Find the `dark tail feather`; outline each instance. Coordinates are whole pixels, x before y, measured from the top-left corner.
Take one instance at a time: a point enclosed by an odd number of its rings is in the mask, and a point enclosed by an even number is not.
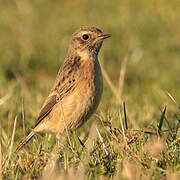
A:
[[[22,141],[16,149],[15,152],[16,153],[24,147],[34,136],[34,132],[32,131],[26,138],[23,142]]]

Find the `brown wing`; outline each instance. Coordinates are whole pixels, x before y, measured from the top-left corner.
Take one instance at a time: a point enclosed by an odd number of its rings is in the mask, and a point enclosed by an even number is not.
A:
[[[75,75],[77,72],[77,71],[79,64],[80,57],[74,57],[76,58],[69,59],[66,61],[60,69],[56,78],[56,80],[52,89],[51,92],[54,95],[50,95],[45,102],[41,110],[38,118],[38,122],[36,123],[35,127],[50,113],[53,108],[54,105],[65,96],[71,92],[72,92],[74,88],[76,83],[75,80]],[[58,95],[58,99],[57,97]],[[55,93],[57,94],[54,94]]]
[[[56,95],[51,95],[53,96],[49,96],[45,102],[39,114],[38,121],[35,125],[35,127],[50,113],[53,107],[57,102],[56,97],[58,96]]]

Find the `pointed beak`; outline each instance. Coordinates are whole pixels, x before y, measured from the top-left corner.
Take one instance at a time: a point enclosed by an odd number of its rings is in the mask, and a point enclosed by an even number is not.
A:
[[[98,40],[103,40],[108,38],[111,37],[111,34],[103,34],[99,36],[98,35]]]

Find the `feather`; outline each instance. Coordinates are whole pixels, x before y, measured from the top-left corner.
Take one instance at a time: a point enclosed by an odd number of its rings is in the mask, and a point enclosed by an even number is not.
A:
[[[15,152],[16,153],[24,147],[34,136],[34,131],[33,131],[24,139],[26,140],[22,141],[16,149]]]

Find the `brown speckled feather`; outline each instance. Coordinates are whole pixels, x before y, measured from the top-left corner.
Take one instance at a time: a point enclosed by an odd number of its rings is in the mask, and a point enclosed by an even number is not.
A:
[[[59,140],[66,128],[67,130],[77,128],[87,121],[97,108],[99,104],[101,98],[103,87],[103,83],[101,71],[97,56],[102,44],[103,40],[111,36],[110,35],[101,33],[103,32],[94,26],[89,28],[82,28],[74,33],[71,39],[68,54],[63,64],[58,73],[54,84],[51,90],[49,95],[43,105],[39,114],[38,120],[33,130],[17,148],[16,152],[20,150],[25,144],[31,140],[34,135],[34,132],[44,131],[56,133],[56,136]]]
[[[40,111],[38,119],[38,121],[35,126],[36,127],[51,111],[54,105],[59,101],[65,96],[73,90],[75,86],[75,80],[77,73],[77,72],[79,65],[80,57],[78,56],[76,57],[67,57],[63,65],[60,69],[56,78],[56,80],[50,94],[46,100],[43,106]]]

